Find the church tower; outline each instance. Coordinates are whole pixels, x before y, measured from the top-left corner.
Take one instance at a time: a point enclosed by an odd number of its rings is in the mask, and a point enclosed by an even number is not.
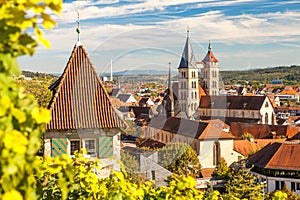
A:
[[[203,67],[201,70],[201,73],[206,86],[206,93],[209,95],[219,95],[219,63],[212,51],[211,48],[210,42],[209,41],[208,50],[208,51],[205,57],[202,61]]]
[[[178,69],[178,97],[179,103],[181,106],[181,111],[186,113],[187,118],[193,118],[193,114],[196,112],[199,105],[198,82],[198,69],[196,65],[196,62],[193,51],[189,36],[189,31],[187,31],[187,37],[183,52],[180,63]]]

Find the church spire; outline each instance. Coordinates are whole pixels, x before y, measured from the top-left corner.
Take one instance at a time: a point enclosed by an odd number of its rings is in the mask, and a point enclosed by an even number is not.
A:
[[[169,81],[168,79],[169,84],[168,82],[169,91],[170,105],[171,105],[170,108],[170,117],[174,117],[174,100],[172,87],[172,83],[171,70],[171,62],[167,63],[169,64]]]
[[[187,28],[187,36],[185,46],[182,55],[180,63],[178,68],[196,68],[196,60],[193,51],[192,46],[190,41],[189,32],[189,28]]]
[[[211,51],[211,46],[210,41],[209,39],[208,51]]]

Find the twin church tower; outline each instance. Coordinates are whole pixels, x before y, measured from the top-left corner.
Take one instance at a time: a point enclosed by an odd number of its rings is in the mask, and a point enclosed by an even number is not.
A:
[[[208,46],[208,51],[202,62],[196,62],[191,43],[189,36],[189,31],[187,31],[187,36],[186,41],[183,52],[178,69],[178,87],[177,96],[178,102],[180,106],[181,112],[185,113],[187,118],[192,119],[194,113],[198,110],[199,104],[200,96],[204,94],[203,91],[204,91],[206,95],[219,95],[219,63],[212,51],[210,42]],[[201,74],[199,78],[199,68],[201,68]]]

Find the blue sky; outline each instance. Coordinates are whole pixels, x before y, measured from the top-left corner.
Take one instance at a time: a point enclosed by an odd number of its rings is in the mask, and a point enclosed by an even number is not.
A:
[[[219,61],[222,70],[241,70],[286,65],[300,64],[300,1],[296,0],[279,1],[275,0],[175,0],[129,0],[125,1],[113,0],[99,0],[71,1],[64,1],[62,14],[58,17],[54,16],[59,25],[52,30],[45,32],[45,37],[51,41],[51,50],[39,46],[36,53],[33,57],[23,57],[18,60],[22,70],[62,73],[77,39],[77,10],[79,11],[81,31],[80,37],[96,69],[100,73],[109,72],[111,59],[113,63],[113,71],[150,69],[167,70],[168,62],[172,63],[173,71],[177,69],[185,42],[187,27],[189,27],[192,44],[196,58],[199,62],[203,59],[207,51],[208,41],[211,40],[212,50]]]

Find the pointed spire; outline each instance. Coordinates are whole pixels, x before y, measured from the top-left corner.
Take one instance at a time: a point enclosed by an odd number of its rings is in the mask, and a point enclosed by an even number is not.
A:
[[[77,9],[77,19],[78,17],[77,22],[77,27],[76,31],[78,35],[78,37],[77,41],[80,42],[80,19],[79,12]]]
[[[171,70],[171,62],[167,63],[169,64],[169,86],[168,84],[169,90],[169,96],[171,103],[170,101],[171,106],[170,111],[170,117],[174,117],[174,100],[172,86]]]
[[[209,39],[208,51],[206,55],[202,61],[203,62],[218,62],[218,61],[214,55],[211,49],[211,44]]]
[[[187,31],[187,36],[185,45],[181,59],[180,63],[178,68],[196,68],[196,60],[193,51],[189,36],[189,27]]]

